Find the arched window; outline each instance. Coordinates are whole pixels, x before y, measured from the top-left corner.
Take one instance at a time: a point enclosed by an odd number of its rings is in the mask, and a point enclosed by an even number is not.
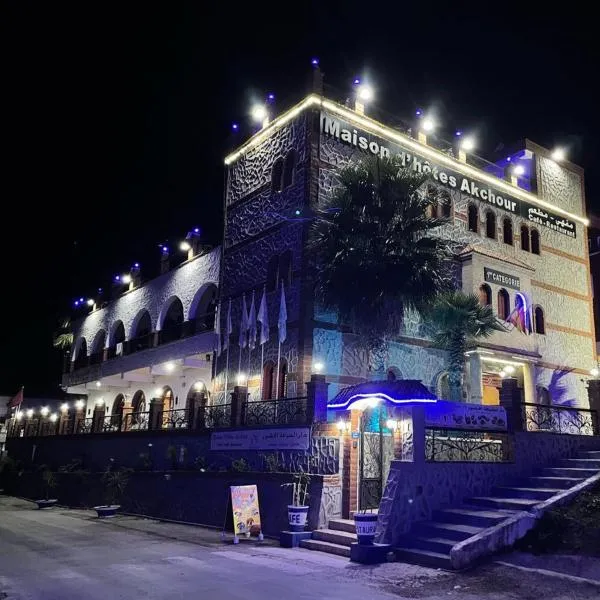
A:
[[[520,229],[521,243],[521,250],[529,252],[530,250],[530,236],[529,229],[526,225],[522,225]]]
[[[442,191],[439,196],[438,205],[438,217],[444,219],[450,219],[452,210],[452,203],[450,195],[446,192]]]
[[[507,217],[503,219],[503,242],[506,244],[513,245],[513,229],[512,220]]]
[[[103,357],[104,349],[106,342],[106,330],[100,330],[95,336],[89,359],[90,364],[97,364],[103,361]]]
[[[537,399],[537,403],[543,406],[550,406],[552,403],[550,394],[548,389],[542,386],[536,386]]]
[[[150,315],[148,311],[144,310],[137,316],[132,329],[131,338],[129,345],[129,352],[135,352],[152,347],[151,333],[152,335],[152,325]]]
[[[498,301],[498,317],[503,320],[505,320],[509,317],[510,313],[510,298],[508,292],[503,288],[498,291],[497,299]]]
[[[117,429],[121,427],[121,424],[125,402],[125,396],[120,392],[115,398],[113,402],[111,414],[111,425]]]
[[[536,229],[532,229],[530,234],[531,248],[531,253],[538,255],[540,254],[540,234]]]
[[[292,276],[292,250],[287,250],[280,255],[279,262],[278,278],[277,287],[280,287],[279,281],[283,281],[284,286],[288,286],[291,282]]]
[[[541,334],[545,334],[545,319],[543,310],[541,306],[536,306],[534,310],[534,327],[535,333]]]
[[[286,359],[282,359],[280,363],[279,375],[278,382],[278,391],[277,398],[287,398],[288,369],[288,365]]]
[[[440,374],[437,380],[435,392],[438,398],[443,400],[447,400],[450,398],[449,381],[448,372],[443,372],[445,373]]]
[[[178,297],[174,297],[170,302],[162,320],[160,336],[161,338],[161,343],[164,343],[180,339],[183,333],[182,325],[184,320],[184,314],[182,302]]]
[[[272,192],[280,192],[282,189],[282,182],[284,162],[283,158],[278,158],[274,163],[272,169]]]
[[[136,413],[137,412],[145,412],[146,408],[146,402],[145,395],[143,390],[137,390],[134,394],[132,400],[132,412]]]
[[[290,186],[294,183],[294,175],[296,163],[296,154],[295,150],[290,150],[285,158],[283,169],[283,190]]]
[[[479,288],[479,301],[482,306],[490,306],[492,303],[492,293],[491,289],[489,285],[484,283]]]
[[[189,315],[189,320],[192,325],[191,332],[199,333],[204,331],[208,331],[214,329],[218,290],[216,284],[209,284],[201,287],[197,292],[190,306]]]
[[[478,210],[476,204],[470,204],[468,208],[468,227],[469,231],[476,233],[480,232],[479,231],[478,216]]]
[[[123,323],[119,320],[112,325],[111,332],[109,339],[109,347],[108,354],[109,358],[122,355],[124,354],[125,330]]]
[[[275,373],[275,365],[273,361],[266,361],[263,368],[262,389],[262,399],[266,400],[273,398],[273,394],[275,390],[275,383],[274,379]]]
[[[277,287],[278,272],[279,260],[279,256],[273,256],[269,261],[267,265],[267,280],[266,287],[267,291],[274,291]]]
[[[496,218],[495,214],[491,211],[486,211],[486,237],[493,239],[496,239]]]
[[[77,369],[88,365],[87,344],[85,338],[80,338],[77,345],[76,345],[74,361],[74,368]]]

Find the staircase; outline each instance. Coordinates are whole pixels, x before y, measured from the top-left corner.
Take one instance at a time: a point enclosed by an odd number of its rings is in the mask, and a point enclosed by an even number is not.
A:
[[[600,451],[579,452],[577,458],[561,460],[556,467],[544,468],[534,476],[516,481],[510,485],[495,487],[489,496],[466,498],[464,506],[434,511],[432,521],[415,523],[410,532],[403,537],[399,546],[395,550],[396,557],[401,561],[435,567],[451,569],[450,550],[454,545],[498,524],[519,511],[525,511],[580,483],[586,479],[600,472]]]
[[[300,546],[312,550],[316,550],[345,557],[350,557],[350,549],[351,543],[357,541],[357,537],[355,531],[355,525],[353,520],[341,519],[331,519],[328,524],[328,528],[322,529],[314,530],[312,534],[312,539],[304,540],[300,541]]]

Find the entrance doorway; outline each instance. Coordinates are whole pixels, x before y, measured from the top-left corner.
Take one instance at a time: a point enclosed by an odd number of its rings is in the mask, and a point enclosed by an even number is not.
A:
[[[386,405],[378,404],[376,406],[368,407],[363,410],[360,417],[360,456],[358,508],[362,510],[378,508],[382,497],[384,487],[389,473],[391,461],[394,453],[394,442],[392,432],[385,427],[388,417]]]

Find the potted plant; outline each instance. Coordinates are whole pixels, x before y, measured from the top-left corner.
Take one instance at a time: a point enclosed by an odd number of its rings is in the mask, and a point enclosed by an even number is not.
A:
[[[378,514],[371,512],[367,513],[366,509],[358,512],[354,513],[354,518],[356,531],[359,545],[372,545],[373,543],[376,532],[378,518]]]
[[[130,473],[131,469],[121,468],[115,471],[110,465],[103,474],[101,480],[104,487],[106,504],[94,507],[97,513],[98,518],[114,517],[120,506],[117,502],[119,502],[128,483]]]
[[[57,487],[57,479],[55,474],[50,469],[50,468],[44,465],[42,468],[42,479],[45,499],[35,500],[39,509],[51,508],[59,501],[56,499],[50,499],[50,490],[51,490]]]
[[[304,531],[306,524],[309,507],[306,503],[308,496],[309,498],[308,488],[310,481],[310,475],[302,470],[298,473],[294,474],[294,482],[284,484],[280,487],[292,487],[292,502],[288,507],[288,520],[290,531],[295,532],[300,532]]]

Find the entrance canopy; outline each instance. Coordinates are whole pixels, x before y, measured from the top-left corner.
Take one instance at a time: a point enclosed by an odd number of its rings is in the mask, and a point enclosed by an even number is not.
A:
[[[369,406],[373,406],[381,401],[393,406],[414,403],[437,403],[437,397],[433,394],[418,380],[404,380],[386,381],[382,380],[362,383],[344,388],[332,399],[328,401],[328,409],[335,410],[361,409]]]

